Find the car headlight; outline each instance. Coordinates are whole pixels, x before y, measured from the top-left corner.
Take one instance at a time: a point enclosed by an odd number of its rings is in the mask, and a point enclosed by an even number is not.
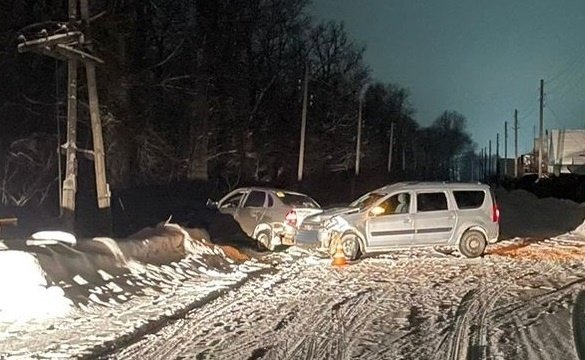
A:
[[[330,228],[337,227],[342,226],[342,225],[347,223],[342,217],[338,216],[334,216],[324,222],[324,227],[327,229],[332,229]]]

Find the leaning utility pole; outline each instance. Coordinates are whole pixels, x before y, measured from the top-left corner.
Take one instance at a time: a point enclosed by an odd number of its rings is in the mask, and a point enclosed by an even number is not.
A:
[[[305,64],[305,69],[303,91],[302,116],[301,123],[300,145],[299,149],[298,172],[298,181],[301,182],[303,177],[304,155],[305,145],[306,119],[307,114],[308,92],[308,87],[309,71],[308,64]]]
[[[514,123],[515,151],[514,171],[514,175],[516,179],[518,176],[518,113],[517,109],[515,109],[514,116]]]
[[[539,127],[539,138],[538,161],[538,178],[540,179],[542,176],[543,148],[544,146],[543,136],[544,137],[543,113],[544,101],[544,81],[542,78],[540,81],[540,104]]]
[[[61,24],[51,36],[46,29],[42,29],[35,39],[30,40],[21,35],[22,41],[18,46],[18,52],[34,52],[68,62],[67,127],[67,143],[62,146],[66,151],[66,168],[61,201],[61,210],[65,226],[70,230],[74,230],[77,183],[77,150],[77,113],[78,63],[84,64],[86,72],[94,151],[84,151],[94,158],[98,208],[107,210],[109,223],[110,197],[109,187],[106,181],[105,158],[96,82],[95,66],[104,63],[101,59],[85,51],[85,49],[91,50],[91,46],[87,36],[89,20],[89,11],[88,0],[68,0],[68,24]],[[78,20],[78,5],[82,18]],[[82,31],[78,31],[80,23]],[[111,227],[107,231],[111,231]]]

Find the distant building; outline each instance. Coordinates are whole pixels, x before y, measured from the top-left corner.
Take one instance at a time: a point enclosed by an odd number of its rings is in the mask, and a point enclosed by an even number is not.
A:
[[[585,175],[585,130],[581,129],[574,130],[552,129],[548,138],[548,154],[549,152],[548,172],[557,176],[562,173],[576,173]]]

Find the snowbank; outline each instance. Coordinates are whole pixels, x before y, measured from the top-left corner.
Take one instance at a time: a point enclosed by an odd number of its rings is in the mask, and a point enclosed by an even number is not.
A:
[[[518,190],[508,191],[499,187],[496,191],[496,196],[501,212],[501,239],[507,239],[518,237],[528,237],[542,239],[556,236],[574,231],[585,231],[585,226],[581,226],[585,219],[585,206],[570,200],[551,198],[538,198],[533,194],[524,190]]]
[[[0,321],[26,320],[68,315],[74,308],[86,308],[92,304],[110,306],[128,301],[135,296],[172,287],[178,287],[185,280],[202,275],[220,276],[234,271],[234,263],[246,258],[234,249],[229,249],[230,258],[223,249],[208,242],[204,239],[193,239],[187,230],[175,224],[164,223],[152,228],[145,229],[131,239],[117,240],[109,238],[97,238],[77,241],[76,247],[63,243],[52,243],[0,250]]]
[[[44,272],[35,255],[20,251],[6,250],[0,252],[0,321],[13,321],[18,320],[25,321],[32,318],[38,318],[62,316],[68,313],[73,305],[71,301],[65,297],[64,291],[59,286],[49,286]]]

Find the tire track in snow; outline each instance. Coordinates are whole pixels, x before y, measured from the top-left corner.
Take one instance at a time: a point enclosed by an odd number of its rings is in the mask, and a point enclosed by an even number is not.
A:
[[[448,351],[448,359],[452,359],[459,360],[462,343],[465,339],[467,329],[467,319],[470,315],[470,309],[476,295],[475,295],[478,291],[476,288],[467,292],[463,297],[455,315],[456,319],[453,331],[453,336]]]
[[[505,290],[506,284],[495,287],[490,287],[482,289],[472,289],[465,294],[456,312],[452,338],[447,351],[447,358],[455,360],[464,359],[479,359],[486,358],[489,344],[488,341],[488,318],[495,304]],[[445,342],[441,341],[440,346]]]
[[[573,333],[577,355],[580,360],[585,360],[585,289],[579,292],[576,298],[572,314],[572,319]]]

